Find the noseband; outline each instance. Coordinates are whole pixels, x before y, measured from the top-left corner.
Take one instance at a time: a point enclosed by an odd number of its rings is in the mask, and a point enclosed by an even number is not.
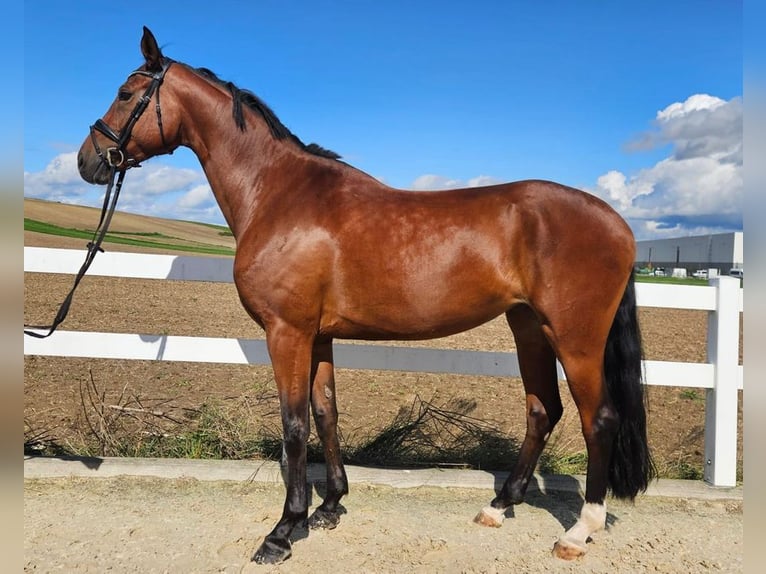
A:
[[[125,124],[120,131],[116,132],[100,118],[90,127],[90,135],[95,151],[103,163],[110,168],[115,169],[133,167],[139,167],[133,158],[126,158],[125,147],[131,136],[133,128],[147,107],[154,93],[158,93],[155,107],[160,134],[164,148],[168,146],[164,135],[159,95],[159,88],[167,71],[173,63],[171,59],[164,59],[161,70],[153,73],[141,70],[134,71],[128,76],[141,75],[151,77],[151,82],[136,105]],[[102,151],[95,137],[96,130],[117,144]]]

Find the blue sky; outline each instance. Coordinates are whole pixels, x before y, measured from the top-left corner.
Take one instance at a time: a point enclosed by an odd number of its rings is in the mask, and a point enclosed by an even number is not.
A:
[[[159,1],[152,4],[45,1],[24,5],[24,196],[99,206],[104,188],[85,185],[76,173],[75,155],[93,122],[105,112],[126,75],[141,63],[139,44],[143,24],[152,30],[168,56],[191,65],[210,68],[221,77],[258,94],[300,139],[334,149],[349,163],[398,188],[432,189],[535,178],[549,179],[584,189],[609,201],[629,221],[639,240],[742,229],[742,5],[734,0],[612,2],[424,1]],[[134,213],[219,223],[223,221],[194,155],[185,149],[170,156],[155,158],[127,176],[119,208]]]

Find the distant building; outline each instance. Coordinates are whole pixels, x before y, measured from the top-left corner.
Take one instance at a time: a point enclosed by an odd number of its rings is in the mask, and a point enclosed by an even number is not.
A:
[[[698,270],[711,268],[719,269],[722,274],[727,274],[730,269],[743,269],[743,232],[724,233],[668,239],[637,241],[636,260],[636,266],[640,268],[649,267],[653,268],[664,267],[669,273],[672,268],[685,268],[690,275]]]

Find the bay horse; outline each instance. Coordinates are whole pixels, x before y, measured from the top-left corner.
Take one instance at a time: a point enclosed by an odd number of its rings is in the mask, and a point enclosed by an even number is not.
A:
[[[144,62],[120,87],[110,109],[93,125],[78,154],[78,170],[85,181],[99,185],[145,160],[185,145],[196,154],[236,241],[234,278],[241,304],[264,330],[279,396],[286,458],[286,496],[282,516],[252,557],[258,563],[279,563],[292,555],[290,536],[297,525],[331,529],[338,525],[348,483],[339,446],[332,343],[334,339],[409,340],[436,338],[471,329],[504,313],[514,336],[526,399],[526,434],[515,466],[496,497],[474,519],[478,524],[499,527],[509,506],[521,503],[546,440],[562,414],[556,360],[560,361],[579,413],[588,456],[585,499],[578,521],[555,542],[553,555],[569,560],[586,553],[589,536],[606,525],[606,495],[632,500],[647,487],[655,473],[647,442],[645,397],[641,380],[641,350],[633,274],[635,240],[626,222],[609,205],[590,194],[548,181],[524,181],[478,188],[425,192],[396,190],[339,160],[339,155],[295,137],[257,95],[221,80],[208,69],[191,67],[164,57],[152,32],[145,27],[140,44]],[[309,519],[306,465],[310,405],[326,461],[326,495]]]

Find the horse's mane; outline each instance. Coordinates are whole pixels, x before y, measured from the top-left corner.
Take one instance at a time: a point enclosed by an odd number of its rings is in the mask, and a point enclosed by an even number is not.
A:
[[[228,90],[232,97],[233,105],[232,113],[234,121],[240,130],[245,131],[246,127],[242,109],[243,104],[261,116],[267,124],[273,136],[277,139],[287,139],[291,140],[304,150],[314,155],[332,159],[340,159],[340,155],[330,150],[324,148],[315,143],[305,144],[283,124],[265,102],[249,90],[241,89],[231,82],[222,80],[213,72],[206,68],[195,68],[184,65],[205,79],[221,86]]]

